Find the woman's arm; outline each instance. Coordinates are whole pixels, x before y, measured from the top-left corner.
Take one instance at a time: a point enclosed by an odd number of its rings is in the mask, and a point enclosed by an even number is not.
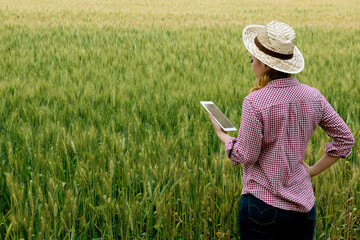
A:
[[[343,120],[339,115],[326,100],[322,95],[323,99],[323,116],[319,124],[320,127],[325,131],[328,136],[332,138],[332,142],[327,143],[325,149],[325,153],[320,160],[316,162],[313,166],[309,166],[303,162],[301,163],[305,166],[311,177],[316,176],[336,162],[340,158],[346,158],[350,153],[355,141],[354,137],[351,131]]]
[[[323,116],[320,122],[319,121],[319,126],[325,131],[328,136],[332,138],[332,141],[326,144],[324,152],[332,156],[342,158],[346,158],[351,152],[353,145],[354,147],[355,140],[353,135],[351,131],[344,121],[339,115],[326,100],[323,96]]]
[[[305,162],[302,162],[302,163],[306,168],[311,177],[313,177],[319,174],[328,168],[333,164],[339,159],[339,157],[335,157],[327,154],[325,153],[319,161],[318,161],[312,166],[307,165]]]
[[[217,123],[215,119],[214,120],[210,114],[210,118],[215,130],[218,137],[225,145],[225,149],[227,156],[231,159],[234,166],[238,165],[242,163],[247,163],[249,164],[257,161],[258,160],[261,148],[263,135],[262,134],[262,125],[253,107],[251,102],[245,98],[243,102],[242,109],[241,123],[239,128],[238,137],[236,138],[231,137],[225,132],[221,128]]]

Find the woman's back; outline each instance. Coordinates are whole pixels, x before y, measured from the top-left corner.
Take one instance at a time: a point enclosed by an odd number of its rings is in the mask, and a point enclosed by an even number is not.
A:
[[[337,130],[343,134],[349,130],[340,117],[331,118],[332,122],[328,122],[328,115],[336,114],[320,92],[316,89],[300,83],[294,78],[273,80],[264,88],[248,95],[244,101],[245,106],[251,106],[255,119],[246,115],[248,111],[243,112],[242,127],[238,138],[250,133],[246,125],[256,126],[261,129],[256,134],[262,133],[261,142],[259,136],[248,137],[258,139],[256,144],[252,143],[251,147],[261,149],[258,157],[253,159],[245,159],[244,163],[243,194],[250,193],[269,204],[284,209],[303,212],[308,212],[314,204],[314,198],[309,174],[301,163],[304,158],[306,147],[313,131],[320,124],[327,133],[333,131],[333,126],[338,125]],[[243,144],[234,143],[235,152],[240,153],[244,148]],[[347,142],[351,145],[351,140],[341,139],[336,139],[346,147]],[[236,159],[236,153],[232,157]]]

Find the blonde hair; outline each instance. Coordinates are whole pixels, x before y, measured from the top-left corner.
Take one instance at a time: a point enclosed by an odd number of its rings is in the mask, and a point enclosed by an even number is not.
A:
[[[291,76],[291,74],[286,73],[278,71],[274,69],[270,68],[270,69],[266,71],[263,75],[256,79],[256,86],[253,87],[250,91],[250,93],[258,90],[266,86],[271,80],[285,78],[290,78]]]

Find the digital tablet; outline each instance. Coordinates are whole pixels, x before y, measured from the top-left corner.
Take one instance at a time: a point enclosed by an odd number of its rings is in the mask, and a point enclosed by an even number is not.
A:
[[[231,131],[235,131],[237,130],[234,126],[225,116],[219,109],[212,101],[200,101],[201,104],[207,111],[212,113],[215,119],[222,129],[227,132]]]

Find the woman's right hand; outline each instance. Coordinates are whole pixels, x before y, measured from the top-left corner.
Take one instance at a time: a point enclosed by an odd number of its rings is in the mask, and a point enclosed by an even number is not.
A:
[[[222,132],[227,133],[225,132],[224,132],[220,126],[216,121],[214,118],[212,113],[209,113],[209,117],[216,133]]]
[[[214,118],[212,113],[209,113],[209,117],[216,133],[219,139],[225,144],[226,142],[230,137],[227,133],[228,132],[223,131],[223,130],[220,126],[216,121]]]

